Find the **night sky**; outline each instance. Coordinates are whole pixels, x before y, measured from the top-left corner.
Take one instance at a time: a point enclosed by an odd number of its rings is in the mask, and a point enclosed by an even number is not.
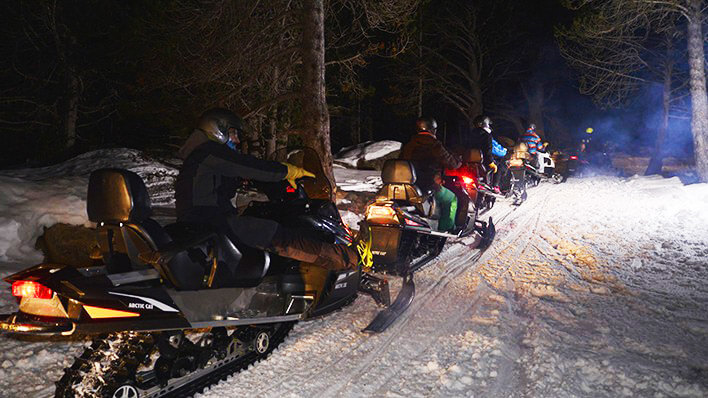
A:
[[[46,109],[59,109],[63,97],[58,54],[46,32],[41,39],[29,40],[27,30],[43,36],[42,8],[31,2],[3,2],[0,50],[6,54],[0,66],[1,92],[4,98],[0,110],[0,132],[4,142],[0,167],[20,167],[46,164],[64,159],[84,151],[103,147],[124,146],[165,153],[174,148],[189,129],[188,123],[204,110],[173,93],[153,89],[147,94],[139,90],[144,83],[143,60],[150,57],[154,51],[164,51],[165,44],[150,43],[150,17],[160,22],[163,3],[121,2],[100,1],[88,7],[78,2],[60,2],[59,21],[64,21],[74,42],[68,57],[74,57],[82,74],[82,99],[78,124],[79,139],[75,148],[67,151],[58,151],[57,127],[62,123]],[[492,2],[481,0],[470,2],[479,8],[494,4],[511,9],[499,17],[499,24],[511,19],[509,30],[518,38],[503,51],[518,54],[515,76],[498,84],[485,98],[485,104],[501,98],[514,102],[520,113],[525,113],[520,85],[534,80],[543,80],[553,93],[544,110],[562,127],[547,124],[548,137],[559,147],[571,147],[581,138],[587,127],[594,127],[596,137],[632,153],[646,153],[652,146],[661,111],[660,88],[651,86],[643,89],[622,109],[601,109],[578,91],[577,77],[561,56],[554,35],[554,26],[569,24],[575,15],[554,0]],[[348,132],[357,118],[362,125],[362,139],[393,139],[405,141],[412,131],[416,113],[414,107],[390,104],[396,77],[391,71],[389,59],[372,57],[358,74],[370,91],[359,105],[361,114],[356,117],[347,112],[331,114],[333,151],[354,143]],[[425,96],[424,113],[437,119],[447,139],[454,141],[456,135],[464,134],[468,120],[434,94]],[[684,156],[691,152],[691,139],[687,120],[672,120],[668,137],[667,154]],[[510,123],[497,119],[494,124],[497,134],[515,137],[518,132]],[[434,1],[426,5],[425,12],[436,13],[444,2]],[[337,104],[339,96],[332,94],[330,106],[344,105],[351,112],[353,102]],[[445,23],[436,23],[434,31],[446,30]],[[41,112],[31,108],[35,102],[44,105]]]

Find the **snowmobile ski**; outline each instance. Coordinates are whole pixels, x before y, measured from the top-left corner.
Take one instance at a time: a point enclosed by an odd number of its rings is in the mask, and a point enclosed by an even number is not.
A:
[[[396,321],[406,310],[410,305],[415,295],[415,286],[412,274],[407,275],[409,276],[404,277],[402,286],[394,302],[387,308],[378,313],[376,317],[371,322],[363,331],[370,333],[380,333],[384,331]]]

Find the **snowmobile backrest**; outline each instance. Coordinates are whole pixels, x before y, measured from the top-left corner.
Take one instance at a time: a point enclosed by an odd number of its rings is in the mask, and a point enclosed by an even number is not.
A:
[[[526,143],[521,142],[517,144],[514,148],[511,158],[514,159],[519,159],[530,160],[531,156],[528,151],[528,147]]]
[[[382,180],[384,184],[415,184],[416,180],[416,174],[415,169],[412,163],[406,160],[394,159],[385,160],[382,170]]]
[[[150,198],[143,180],[135,173],[125,169],[105,168],[94,171],[90,174],[87,196],[87,212],[90,221],[98,223],[102,222],[111,223],[129,222],[138,223],[148,218],[151,214],[151,205]]]
[[[423,199],[422,198],[423,196],[419,188],[410,184],[401,184],[387,183],[377,192],[376,199],[379,200],[398,200],[407,202],[416,205],[422,203]]]
[[[471,148],[473,149],[468,149],[464,152],[462,157],[462,161],[468,163],[482,163],[482,151],[476,148]]]

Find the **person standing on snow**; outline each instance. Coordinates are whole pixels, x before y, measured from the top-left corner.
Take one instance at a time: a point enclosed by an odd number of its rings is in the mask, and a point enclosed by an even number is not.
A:
[[[440,205],[441,213],[438,227],[438,231],[449,231],[455,229],[458,203],[456,195],[451,191],[443,186],[441,174],[443,168],[456,169],[461,166],[461,162],[452,155],[436,137],[437,123],[433,118],[419,118],[416,122],[417,132],[408,143],[404,145],[401,152],[400,159],[411,161],[415,169],[417,177],[416,184],[423,192],[434,192],[434,199]]]
[[[306,238],[272,220],[239,215],[231,202],[242,179],[270,182],[286,180],[294,187],[296,178],[313,177],[313,174],[292,164],[263,160],[250,155],[243,154],[238,151],[239,136],[244,130],[244,124],[240,117],[227,109],[215,108],[205,112],[200,118],[195,129],[177,155],[185,161],[180,168],[175,187],[177,218],[179,222],[205,223],[225,233],[233,241],[300,261],[317,264],[330,269],[356,269],[359,261],[357,249],[343,245],[331,244]]]

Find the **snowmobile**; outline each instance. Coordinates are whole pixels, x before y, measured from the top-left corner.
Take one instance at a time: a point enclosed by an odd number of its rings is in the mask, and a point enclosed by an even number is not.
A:
[[[151,204],[145,185],[137,174],[124,169],[100,169],[90,175],[87,198],[88,219],[96,223],[98,246],[93,256],[96,266],[82,268],[52,263],[40,264],[5,278],[19,302],[19,311],[1,318],[0,330],[23,335],[99,335],[56,383],[56,397],[146,397],[189,396],[266,356],[282,341],[297,321],[330,313],[352,302],[360,291],[372,293],[379,302],[390,303],[386,282],[356,270],[328,270],[315,264],[304,263],[247,247],[205,225],[177,223],[163,227],[150,218]],[[314,172],[319,177],[298,181],[296,189],[284,182],[263,184],[258,188],[268,200],[251,202],[243,214],[273,219],[312,237],[332,243],[352,245],[353,238],[330,199],[332,186],[324,176],[316,153],[311,150],[297,150],[282,158]]]
[[[512,204],[517,205],[517,206],[524,202],[528,197],[527,190],[527,185],[526,166],[532,156],[528,153],[528,148],[526,144],[522,142],[514,146],[510,159],[507,161],[507,165],[510,177],[510,187],[507,196],[513,199]]]
[[[555,183],[560,183],[564,180],[562,175],[556,172],[555,162],[551,155],[545,151],[539,150],[536,153],[536,157],[535,162],[528,161],[524,164],[529,174],[529,181],[533,186],[537,186],[542,181],[551,181]]]
[[[487,222],[477,220],[475,211],[471,217],[468,213],[466,224],[456,233],[437,231],[439,216],[431,191],[424,194],[415,186],[416,176],[414,167],[409,161],[392,159],[385,162],[382,171],[383,186],[378,192],[373,202],[367,206],[365,220],[370,228],[372,239],[373,271],[400,276],[403,278],[403,285],[394,302],[377,316],[363,331],[376,332],[389,326],[412,302],[415,292],[413,274],[440,254],[447,239],[457,239],[476,234],[475,246],[482,250],[486,249],[491,243],[495,234],[495,228],[491,216]],[[444,180],[444,185],[455,192],[468,193],[450,184],[463,184],[462,180],[456,176],[450,176]]]
[[[482,213],[491,209],[494,205],[497,198],[503,199],[505,195],[501,193],[495,192],[489,183],[490,179],[490,174],[486,172],[482,164],[482,152],[478,149],[468,149],[461,155],[462,165],[459,169],[447,169],[444,173],[444,180],[449,183],[454,184],[459,182],[470,197],[471,201],[474,205],[474,211]]]

